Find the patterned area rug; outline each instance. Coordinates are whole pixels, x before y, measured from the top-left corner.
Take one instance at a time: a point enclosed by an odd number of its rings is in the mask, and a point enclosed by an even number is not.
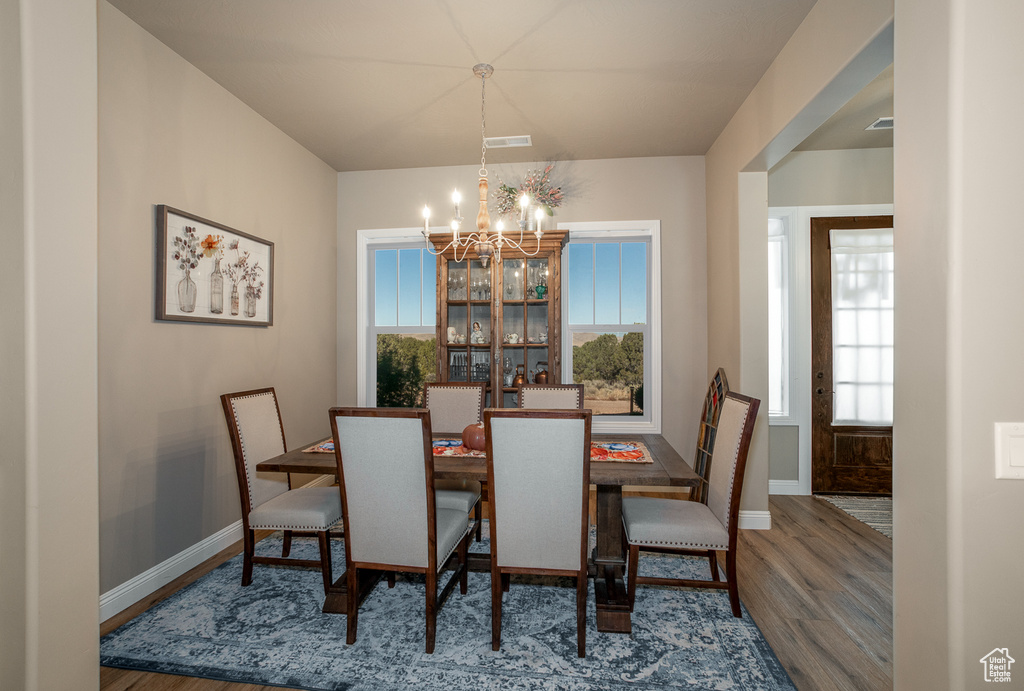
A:
[[[470,573],[467,596],[455,591],[438,615],[435,654],[424,654],[424,593],[422,580],[400,580],[393,590],[381,582],[360,609],[358,639],[352,647],[345,644],[346,617],[320,613],[323,598],[320,574],[312,570],[256,566],[252,585],[242,589],[240,555],[101,639],[101,665],[259,684],[318,690],[491,689],[541,689],[573,691],[591,689],[794,689],[791,681],[748,613],[734,619],[726,592],[639,587],[631,635],[598,633],[593,620],[593,584],[589,593],[586,659],[576,658],[575,589],[570,580],[513,579],[510,592],[505,594],[501,651],[490,650],[490,574]],[[707,574],[707,560],[647,554],[640,559],[644,573]],[[292,555],[316,558],[315,540],[296,539]],[[279,554],[280,538],[275,535],[258,544],[257,553]],[[344,564],[342,540],[333,540],[335,569]]]
[[[891,539],[893,535],[892,524],[892,497],[872,497],[829,495],[815,495],[824,500]]]

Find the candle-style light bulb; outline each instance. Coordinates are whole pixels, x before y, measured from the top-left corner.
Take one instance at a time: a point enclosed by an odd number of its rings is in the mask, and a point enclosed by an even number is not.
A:
[[[461,196],[457,189],[454,189],[451,198],[454,205],[458,206],[461,200]]]
[[[424,231],[423,229],[424,236],[429,236],[429,225],[430,211],[429,207],[425,205],[423,208],[422,213],[424,221]]]
[[[544,214],[545,213],[542,207],[538,207],[535,212],[535,216],[537,223],[537,230],[540,231],[541,229],[541,225]]]

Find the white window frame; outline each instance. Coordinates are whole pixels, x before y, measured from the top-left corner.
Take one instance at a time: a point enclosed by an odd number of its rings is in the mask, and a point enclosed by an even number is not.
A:
[[[396,249],[423,248],[422,228],[399,228],[395,229],[376,229],[358,230],[356,236],[357,264],[357,328],[360,336],[357,340],[357,371],[363,374],[357,378],[357,398],[359,406],[374,406],[376,402],[376,358],[369,355],[376,352],[376,340],[378,333],[418,334],[424,332],[424,326],[401,326],[375,327],[371,279],[374,275],[374,268],[370,261],[371,252],[380,249]],[[431,328],[436,332],[436,325]]]
[[[770,208],[768,216],[770,220],[779,220],[783,229],[780,241],[783,245],[783,280],[785,284],[785,303],[783,307],[783,318],[782,331],[783,337],[782,354],[784,362],[782,375],[784,379],[783,385],[785,390],[783,394],[785,412],[780,414],[769,411],[769,424],[797,424],[797,420],[793,413],[794,373],[795,355],[793,318],[796,313],[795,291],[799,288],[795,268],[795,244],[793,238],[793,232],[797,214],[797,208]],[[768,236],[769,247],[773,241],[772,237]]]
[[[642,221],[584,222],[558,223],[558,230],[569,230],[569,241],[594,242],[617,242],[644,241],[649,243],[647,296],[648,323],[624,330],[643,332],[645,353],[644,390],[645,409],[650,406],[650,418],[641,420],[629,420],[623,417],[617,420],[605,419],[601,416],[593,417],[593,431],[605,433],[662,433],[663,402],[662,393],[661,254],[660,220],[644,220]],[[563,297],[562,320],[562,378],[570,382],[572,369],[572,333],[568,321],[568,272],[563,270],[561,293]],[[622,332],[621,325],[594,325],[576,325],[575,330]]]

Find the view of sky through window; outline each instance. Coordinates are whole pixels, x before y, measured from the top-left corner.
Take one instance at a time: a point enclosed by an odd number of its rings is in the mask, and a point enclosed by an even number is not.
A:
[[[375,250],[374,255],[374,301],[376,326],[433,326],[436,322],[436,257],[421,248]]]
[[[609,242],[597,243],[573,242],[567,246],[566,256],[568,276],[568,315],[570,324],[646,324],[647,302],[647,242]]]

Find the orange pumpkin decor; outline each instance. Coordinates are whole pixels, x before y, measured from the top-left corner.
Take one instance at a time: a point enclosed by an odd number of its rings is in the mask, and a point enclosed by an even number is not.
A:
[[[462,431],[462,445],[468,449],[479,451],[486,451],[486,441],[484,428],[482,423],[476,423],[468,426]]]

